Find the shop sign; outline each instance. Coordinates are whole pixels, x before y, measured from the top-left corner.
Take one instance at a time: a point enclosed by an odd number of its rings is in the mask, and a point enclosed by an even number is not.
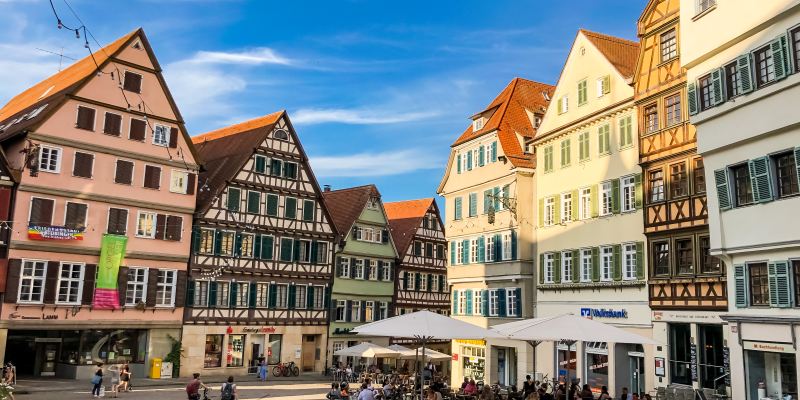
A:
[[[34,315],[22,315],[18,312],[13,312],[9,314],[9,319],[14,320],[20,319],[21,320],[55,320],[59,319],[58,314],[43,314],[45,313]]]
[[[724,379],[726,386],[731,386],[730,369],[730,351],[729,347],[725,346],[723,348],[723,370],[726,374]]]
[[[455,342],[462,344],[480,346],[485,346],[486,342],[483,340],[471,340],[459,339]]]
[[[662,377],[666,376],[665,371],[665,358],[661,357],[656,357],[655,360],[655,372],[656,376]]]
[[[452,360],[454,361],[458,361],[459,359],[459,355],[457,353],[453,353],[455,354],[452,354]]]
[[[743,341],[742,349],[749,350],[769,352],[790,353],[795,353],[796,351],[791,343],[758,342],[748,341]]]
[[[84,228],[79,229],[69,228],[62,226],[48,226],[30,225],[28,228],[28,238],[32,240],[83,240],[84,234]]]
[[[242,329],[242,333],[256,333],[254,334],[263,333],[275,333],[277,328],[273,327],[243,327]]]
[[[694,383],[698,381],[697,353],[697,344],[691,344],[690,349],[690,369],[691,379]]]
[[[623,309],[617,310],[601,308],[602,309],[590,308],[580,308],[580,316],[591,319],[596,318],[626,319],[628,318],[628,314],[627,310]]]
[[[690,313],[656,311],[655,311],[651,313],[653,321],[687,322],[710,323],[720,323],[721,321],[718,315],[714,314]]]

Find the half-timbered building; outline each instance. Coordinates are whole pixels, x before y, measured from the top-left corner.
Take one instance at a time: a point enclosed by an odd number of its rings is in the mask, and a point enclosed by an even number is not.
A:
[[[244,373],[263,355],[270,365],[294,360],[303,371],[320,371],[325,366],[321,354],[326,345],[332,259],[336,232],[321,196],[321,192],[299,139],[284,110],[259,118],[194,137],[195,145],[205,162],[205,170],[199,177],[199,190],[185,314],[183,345],[189,349],[182,374],[206,370],[231,374]]]
[[[366,337],[350,333],[352,329],[364,323],[380,320],[393,315],[393,297],[395,286],[397,252],[389,228],[388,219],[381,199],[381,195],[374,184],[332,191],[326,189],[323,193],[324,199],[332,217],[340,237],[336,255],[336,265],[331,302],[331,312],[329,332],[329,359],[332,363],[354,361],[341,359],[332,354],[338,350],[363,342],[370,342],[380,345],[388,345],[390,339],[383,337]]]
[[[698,388],[713,388],[721,382],[717,379],[723,374],[723,330],[720,312],[728,309],[724,268],[716,257],[711,256],[703,159],[697,154],[696,129],[689,122],[686,91],[686,70],[681,66],[680,9],[678,0],[650,0],[638,21],[640,48],[635,78],[634,93],[639,122],[639,156],[644,179],[644,232],[647,237],[649,260],[648,290],[650,307],[653,311],[654,337],[664,343],[670,343],[654,356],[666,358],[668,366],[664,384],[693,385]],[[693,346],[699,349],[698,362],[708,367],[691,370],[689,350]]]
[[[450,300],[446,266],[446,242],[444,234],[444,228],[436,201],[432,198],[384,203],[385,209],[389,220],[391,235],[399,255],[397,262],[397,277],[395,287],[393,307],[396,315],[426,310],[446,315],[450,315]],[[432,346],[436,350],[449,351],[449,341],[443,341]],[[413,341],[399,338],[392,341],[399,343],[412,343]]]

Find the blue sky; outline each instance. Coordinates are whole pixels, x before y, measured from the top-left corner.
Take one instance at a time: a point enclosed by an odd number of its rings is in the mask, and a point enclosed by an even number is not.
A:
[[[486,106],[515,76],[554,84],[578,28],[583,28],[635,40],[636,21],[646,0],[502,1],[296,1],[174,0],[105,1],[70,0],[71,5],[102,45],[142,25],[152,44],[192,135],[286,108],[309,155],[320,184],[331,184],[335,189],[375,182],[387,201],[434,196],[447,160],[449,146],[469,123],[468,117]],[[11,96],[58,70],[58,57],[38,50],[62,51],[68,56],[79,59],[87,54],[82,41],[57,28],[48,0],[0,0],[0,55],[0,102],[5,103]],[[79,25],[62,0],[52,0],[67,25]]]

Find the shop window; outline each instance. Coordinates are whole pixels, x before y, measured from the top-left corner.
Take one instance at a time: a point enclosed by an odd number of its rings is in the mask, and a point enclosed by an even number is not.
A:
[[[745,350],[745,374],[747,393],[747,399],[771,398],[786,399],[796,399],[798,394],[797,385],[797,373],[796,354],[788,353],[768,352]],[[770,396],[759,396],[759,387],[766,384],[766,391]]]
[[[557,344],[558,350],[558,371],[559,382],[566,378],[566,374],[571,378],[577,377],[577,354],[576,350],[577,346],[574,342],[570,344],[562,342]]]
[[[224,335],[218,334],[220,335],[206,335],[204,362],[204,368],[217,368],[222,366],[222,346]]]
[[[226,358],[226,363],[227,367],[242,367],[244,364],[244,357],[245,335],[229,335],[228,338]]]
[[[668,323],[669,347],[669,359],[671,384],[680,384],[691,385],[692,383],[690,367],[691,363],[690,357],[691,343],[691,333],[690,324],[682,324]]]
[[[268,338],[269,342],[268,347],[271,352],[268,358],[268,364],[277,364],[281,361],[282,339],[282,334],[270,334]]]
[[[478,380],[484,379],[485,367],[485,353],[486,351],[484,347],[470,346],[461,346],[461,357],[463,360],[463,376],[471,379]]]
[[[699,347],[699,372],[702,388],[716,389],[715,385],[723,384],[722,379],[717,379],[725,374],[725,370],[723,360],[723,334],[721,325],[698,325]]]
[[[755,306],[769,306],[769,290],[767,262],[747,264],[750,283],[750,305]]]
[[[586,378],[586,382],[591,388],[594,393],[599,393],[603,386],[608,386],[609,380],[609,369],[608,346],[607,342],[585,342],[585,352]]]

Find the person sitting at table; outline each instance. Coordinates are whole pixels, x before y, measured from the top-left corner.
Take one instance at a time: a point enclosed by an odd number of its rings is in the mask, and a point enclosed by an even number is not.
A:
[[[365,378],[364,383],[368,389],[372,390],[373,388],[371,378]]]
[[[469,382],[469,378],[467,377],[465,377],[463,382],[460,388],[461,391],[463,392],[468,384]]]
[[[539,388],[538,392],[540,400],[555,400],[555,398],[552,393],[547,393],[546,390],[547,385],[543,383],[542,387]]]
[[[429,388],[425,391],[426,393],[426,397],[425,395],[426,400],[442,400],[442,394]]]
[[[445,388],[445,386],[442,381],[438,376],[430,386],[431,389],[435,391],[440,392]]]
[[[479,400],[494,400],[494,394],[490,386],[488,385],[484,385],[484,386],[478,397]]]
[[[331,384],[331,389],[329,392],[325,397],[329,400],[334,400],[341,399],[338,382],[337,384],[335,382]]]
[[[366,383],[365,383],[361,385],[360,391],[358,396],[358,400],[375,400],[375,398],[374,391],[370,388],[367,387]]]
[[[383,389],[383,395],[384,399],[389,399],[393,396],[394,392],[394,388],[392,384],[391,384],[389,380],[385,380],[384,382]]]
[[[348,399],[349,397],[349,386],[348,382],[344,381],[341,383],[340,390],[340,397],[344,399]]]
[[[473,396],[477,395],[478,393],[477,385],[473,379],[470,379],[467,384],[464,388],[463,393],[464,395]]]

